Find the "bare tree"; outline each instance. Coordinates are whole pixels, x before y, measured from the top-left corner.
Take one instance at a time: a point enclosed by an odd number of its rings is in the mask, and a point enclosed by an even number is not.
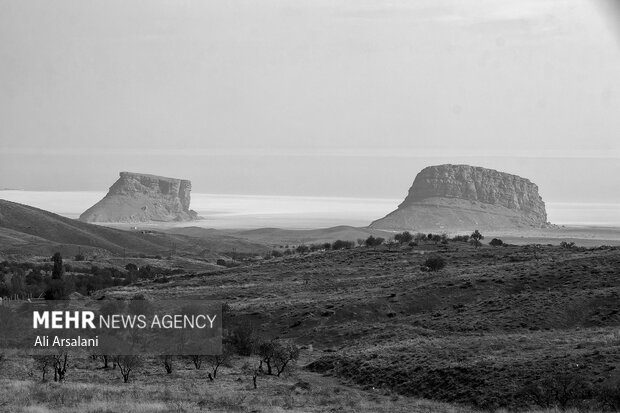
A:
[[[206,357],[205,355],[189,355],[185,357],[190,360],[191,360],[197,370],[201,368],[202,364]]]
[[[261,359],[259,367],[260,371],[264,362],[267,369],[266,374],[279,376],[293,363],[299,358],[299,348],[291,342],[281,342],[277,340],[272,340],[270,341],[261,343],[258,348],[258,353]]]
[[[124,381],[126,383],[128,382],[131,372],[141,365],[142,360],[140,356],[134,355],[118,355],[114,357],[114,360],[118,366]]]
[[[245,363],[245,364],[242,368],[243,371],[251,375],[252,376],[253,384],[253,388],[257,390],[257,377],[263,373],[261,369],[260,364],[259,365],[252,363]]]
[[[34,366],[36,370],[41,371],[42,375],[42,382],[45,382],[46,375],[49,367],[53,365],[53,358],[48,355],[33,355],[32,357],[34,361]]]
[[[206,360],[210,366],[211,370],[208,375],[209,379],[212,381],[217,377],[217,373],[220,366],[228,362],[234,353],[232,346],[228,345],[223,345],[222,351],[222,355],[216,355],[206,356]]]
[[[299,357],[300,352],[298,347],[294,344],[290,342],[282,343],[278,346],[276,353],[274,357],[274,366],[276,370],[276,375],[279,376],[284,372],[290,370],[293,365]]]
[[[161,355],[158,357],[160,361],[164,366],[165,370],[167,374],[171,374],[173,370],[173,355]]]
[[[68,365],[68,351],[64,350],[52,356],[53,365],[54,371],[54,381],[63,381],[65,377]]]

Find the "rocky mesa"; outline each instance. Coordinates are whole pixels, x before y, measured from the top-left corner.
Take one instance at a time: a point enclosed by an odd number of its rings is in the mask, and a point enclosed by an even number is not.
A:
[[[126,223],[154,221],[166,222],[173,221],[187,221],[197,219],[197,214],[189,209],[190,203],[191,182],[187,180],[130,172],[121,172],[120,177],[110,188],[106,196],[83,213],[79,219],[85,222],[103,222]]]
[[[537,185],[522,177],[485,168],[466,165],[457,165],[446,164],[426,167],[416,177],[405,199],[394,212],[370,224],[370,228],[392,230],[430,230],[451,231],[481,229],[494,230],[540,228],[548,225],[545,205],[538,191]]]

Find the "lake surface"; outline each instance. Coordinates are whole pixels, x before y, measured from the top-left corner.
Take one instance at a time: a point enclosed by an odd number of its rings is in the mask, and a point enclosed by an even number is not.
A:
[[[394,210],[402,200],[381,198],[357,198],[244,195],[194,193],[192,197],[191,206],[204,220],[181,224],[223,229],[230,228],[251,228],[272,227],[301,229],[329,227],[339,225],[364,226]],[[104,191],[62,192],[3,190],[0,194],[0,198],[40,208],[71,218],[75,218],[106,195]],[[550,222],[560,225],[578,226],[582,225],[620,227],[620,204],[547,202],[547,211]]]

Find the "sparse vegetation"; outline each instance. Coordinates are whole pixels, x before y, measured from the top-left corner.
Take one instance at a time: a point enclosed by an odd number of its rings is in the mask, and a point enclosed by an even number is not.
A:
[[[206,295],[230,303],[223,317],[227,320],[226,338],[240,355],[225,359],[201,356],[197,367],[192,358],[174,361],[174,374],[165,374],[160,359],[144,357],[141,363],[103,369],[99,360],[70,355],[61,385],[51,382],[52,360],[44,367],[35,360],[21,373],[14,355],[1,367],[10,379],[0,379],[6,390],[0,392],[1,409],[27,410],[33,406],[60,407],[68,411],[102,411],[100,403],[107,403],[105,411],[122,411],[130,403],[142,404],[157,403],[160,411],[227,410],[305,409],[315,411],[342,407],[342,411],[415,411],[420,402],[422,411],[505,411],[536,409],[598,411],[618,409],[618,386],[612,381],[620,340],[616,330],[620,320],[615,293],[620,252],[617,247],[573,248],[540,244],[532,255],[533,246],[506,245],[501,248],[485,248],[477,252],[468,244],[439,246],[426,234],[415,251],[404,248],[354,248],[262,262],[254,265],[170,278],[165,286],[145,277],[140,289],[148,297],[166,297],[172,289]],[[259,351],[259,330],[267,337],[278,337],[276,343],[304,343],[303,361],[310,369],[295,368],[295,356],[281,362],[268,351],[272,374]],[[119,286],[104,293],[110,298],[116,296],[133,297],[137,288]],[[432,271],[427,260],[438,256],[447,263],[439,273],[421,273],[420,268]],[[29,279],[36,283],[51,278],[51,262],[48,272],[33,273]],[[355,313],[364,318],[364,323],[352,323],[350,315]],[[25,268],[21,282],[27,288],[30,268]],[[72,279],[76,266],[69,272],[66,266],[63,281]],[[140,274],[142,265],[119,270]],[[344,379],[348,386],[337,385],[338,381],[319,372]],[[454,404],[448,405],[413,398],[430,398]],[[351,395],[345,401],[333,388]],[[11,276],[5,276],[7,288],[12,288]],[[93,271],[103,275],[105,264]],[[320,244],[307,244],[318,252]]]

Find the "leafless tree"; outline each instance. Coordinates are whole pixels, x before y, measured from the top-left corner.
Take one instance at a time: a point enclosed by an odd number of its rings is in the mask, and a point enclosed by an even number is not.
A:
[[[114,361],[118,366],[124,381],[126,383],[128,382],[131,372],[141,365],[142,360],[140,356],[134,355],[118,355],[114,357]]]
[[[164,366],[165,370],[167,374],[171,374],[173,369],[173,355],[163,355],[159,356],[159,358],[160,362],[161,361]]]
[[[34,361],[34,366],[36,370],[41,371],[42,375],[42,382],[45,382],[46,375],[49,367],[53,366],[53,360],[52,356],[46,355],[33,355],[32,357]]]
[[[261,343],[258,348],[258,353],[261,359],[259,367],[262,371],[263,362],[267,369],[266,374],[279,376],[289,368],[299,358],[299,348],[294,344],[290,342],[282,342],[278,340],[272,340]]]
[[[222,355],[216,355],[206,356],[206,360],[211,368],[211,372],[209,372],[208,376],[211,381],[215,380],[219,367],[227,362],[231,358],[233,354],[233,350],[232,346],[228,345],[224,345],[222,349]]]
[[[68,365],[68,351],[65,350],[53,355],[52,356],[53,365],[54,371],[54,381],[63,381],[65,377]]]

